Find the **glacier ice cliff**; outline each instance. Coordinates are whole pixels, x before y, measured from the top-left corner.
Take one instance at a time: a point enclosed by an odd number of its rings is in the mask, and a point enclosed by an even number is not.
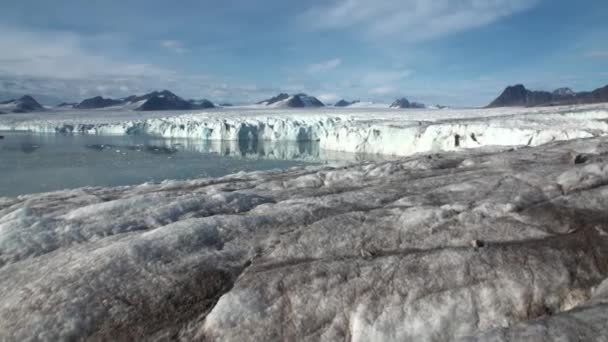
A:
[[[225,177],[112,188],[86,188],[0,199],[0,341],[108,340],[305,341],[555,341],[608,341],[608,138],[597,137],[532,147],[471,150],[410,156],[393,161],[361,163],[337,167],[319,166],[270,172],[241,173]]]
[[[218,109],[200,113],[176,113],[167,117],[167,112],[137,113],[126,111],[73,111],[44,114],[3,115],[0,119],[0,130],[21,130],[46,133],[75,133],[109,135],[141,134],[167,138],[188,138],[206,141],[318,141],[321,149],[344,152],[406,156],[422,152],[454,151],[464,148],[522,145],[535,146],[554,141],[601,136],[608,133],[608,105],[537,108],[464,109],[435,110],[407,110],[332,108],[310,110],[242,108]]]

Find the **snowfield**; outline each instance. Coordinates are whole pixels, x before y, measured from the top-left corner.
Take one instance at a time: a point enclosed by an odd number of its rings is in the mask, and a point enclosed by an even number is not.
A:
[[[393,161],[356,164],[344,167],[320,166],[273,172],[242,173],[220,178],[113,188],[89,188],[0,199],[0,341],[110,340],[303,341],[608,341],[608,138],[598,137],[532,147],[470,150],[412,156]],[[422,133],[440,146],[450,150],[454,132],[460,134],[466,147],[471,132],[484,144],[538,141],[604,134],[606,109],[602,107],[579,112],[521,114],[497,119],[425,120]],[[337,144],[338,133],[346,139],[333,147],[354,148],[360,133],[379,128],[378,146],[366,145],[379,151],[403,151],[387,144],[419,126],[408,125],[385,113],[381,118],[275,118],[271,132],[264,120],[263,137],[297,137],[300,127],[307,127],[326,144]],[[13,127],[49,130],[71,124],[93,125],[86,131],[124,133],[130,128],[163,135],[200,134],[214,122],[226,123],[243,133],[243,123],[258,121],[257,113],[241,119],[204,114],[117,123],[110,114],[103,123],[77,115],[57,114],[57,119],[11,118]],[[233,138],[239,134],[213,126]],[[431,147],[420,143],[410,150]]]
[[[463,109],[428,110],[408,110],[357,108],[280,109],[256,108],[243,108],[217,109],[196,113],[174,112],[138,112],[116,109],[55,111],[32,114],[13,114],[0,116],[0,130],[25,130],[35,132],[48,132],[99,134],[107,135],[142,134],[168,138],[192,138],[207,141],[318,141],[321,149],[344,152],[406,156],[421,152],[436,152],[488,146],[536,146],[553,141],[600,136],[608,134],[608,104],[598,105],[538,108]]]

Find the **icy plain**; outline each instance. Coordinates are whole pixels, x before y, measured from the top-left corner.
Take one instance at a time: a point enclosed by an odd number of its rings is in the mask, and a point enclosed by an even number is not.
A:
[[[345,167],[308,167],[279,172],[244,173],[218,178],[114,188],[90,188],[0,199],[0,340],[169,340],[254,341],[315,340],[388,341],[606,341],[608,331],[608,139],[594,138],[491,152],[481,150],[412,156],[395,161],[357,164]]]
[[[174,112],[138,112],[108,108],[101,110],[52,112],[0,116],[0,130],[21,130],[50,133],[82,133],[108,135],[143,134],[168,138],[190,138],[205,141],[318,141],[321,149],[343,152],[405,156],[421,152],[453,151],[462,148],[521,145],[536,146],[552,141],[599,136],[608,133],[608,105],[599,105],[533,108],[410,110],[355,108],[280,109],[266,108],[244,108],[216,109],[196,113]]]
[[[345,166],[318,166],[270,172],[241,173],[225,177],[111,188],[89,188],[0,199],[0,340],[14,341],[99,340],[309,341],[608,341],[608,139],[601,130],[606,110],[596,107],[562,114],[534,113],[519,117],[471,118],[430,121],[429,126],[483,121],[490,127],[515,125],[529,115],[528,126],[551,131],[585,132],[593,138],[551,142],[540,146],[496,147],[414,155],[391,161],[357,163]]]

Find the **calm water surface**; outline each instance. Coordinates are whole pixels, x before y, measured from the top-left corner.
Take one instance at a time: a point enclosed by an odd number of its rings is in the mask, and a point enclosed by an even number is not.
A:
[[[265,144],[253,142],[242,144],[231,142],[219,142],[207,143],[191,140],[172,140],[138,136],[45,135],[0,132],[4,138],[0,140],[0,196],[12,196],[87,186],[112,186],[138,184],[146,182],[159,182],[166,179],[189,179],[203,177],[217,177],[242,171],[283,169],[291,167],[324,163],[333,159],[346,159],[359,157],[323,153],[315,143],[281,143]]]

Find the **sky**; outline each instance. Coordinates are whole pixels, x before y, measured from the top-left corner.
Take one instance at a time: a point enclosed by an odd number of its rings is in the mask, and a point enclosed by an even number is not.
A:
[[[395,98],[406,97],[412,101],[455,106],[479,106],[487,104],[508,85],[522,83],[531,89],[548,90],[568,86],[577,91],[590,90],[608,84],[608,0],[318,0],[298,1],[276,0],[199,0],[165,1],[0,0],[0,96],[36,94],[46,101],[77,101],[97,95],[117,97],[168,89],[187,99],[209,99],[215,102],[247,103],[261,100],[282,92],[294,93],[305,92],[329,103],[342,99],[391,103]]]

